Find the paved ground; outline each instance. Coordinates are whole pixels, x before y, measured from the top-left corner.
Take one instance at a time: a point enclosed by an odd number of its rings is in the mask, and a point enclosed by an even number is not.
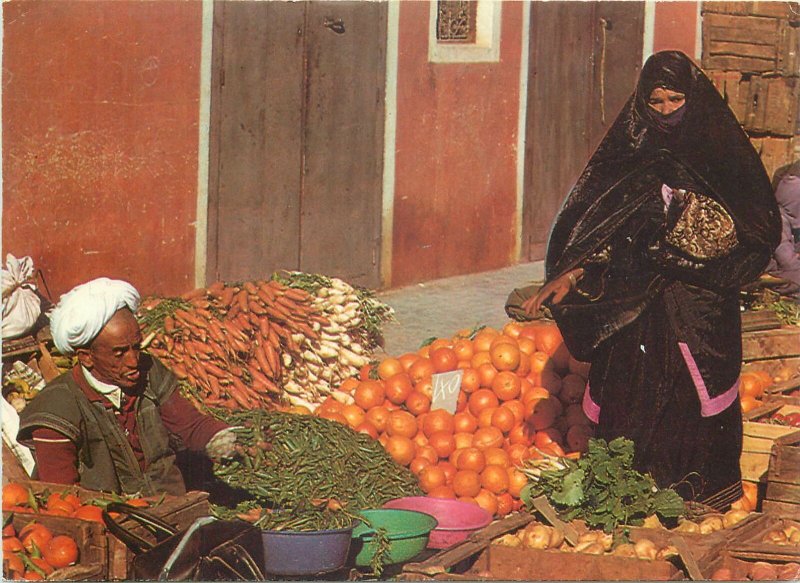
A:
[[[431,337],[450,337],[458,330],[476,325],[499,327],[509,321],[503,309],[508,295],[514,289],[544,278],[543,261],[521,264],[489,272],[447,278],[380,292],[377,296],[396,310],[396,321],[385,326],[385,353],[394,356],[418,349],[422,342]]]

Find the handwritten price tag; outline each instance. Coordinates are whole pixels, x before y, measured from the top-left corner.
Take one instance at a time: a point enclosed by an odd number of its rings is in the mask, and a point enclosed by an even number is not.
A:
[[[458,397],[460,392],[463,373],[463,369],[432,375],[433,390],[431,410],[439,409],[443,409],[453,414],[456,412]]]

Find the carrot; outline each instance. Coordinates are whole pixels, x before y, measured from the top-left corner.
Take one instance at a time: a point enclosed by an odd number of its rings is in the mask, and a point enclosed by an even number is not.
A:
[[[209,307],[210,307],[211,303],[207,300],[203,298],[197,298],[190,301],[190,303],[195,307],[199,309],[205,309]]]
[[[306,302],[310,300],[310,294],[304,290],[296,288],[289,287],[284,290],[284,298],[297,301]]]
[[[258,287],[255,283],[251,281],[248,281],[243,284],[244,289],[251,295],[256,295],[258,291]]]
[[[220,379],[224,379],[229,376],[227,372],[215,364],[209,361],[209,362],[204,363],[204,368],[207,373],[215,376]]]
[[[185,293],[180,296],[183,300],[190,301],[197,298],[201,298],[205,296],[207,292],[206,288],[197,288],[193,290]]]
[[[250,311],[254,313],[259,315],[263,315],[267,314],[267,310],[264,305],[258,302],[251,299],[248,304]]]
[[[271,374],[275,372],[271,365],[265,351],[263,346],[256,344],[254,347],[254,355],[257,363],[260,369],[266,374]]]
[[[280,360],[274,346],[270,343],[264,346],[263,349],[269,365],[270,370],[272,370],[274,379],[280,377]]]
[[[222,280],[218,280],[211,284],[207,289],[207,293],[215,297],[219,298],[223,292],[225,288],[225,284]]]
[[[242,341],[237,338],[231,338],[231,344],[237,352],[246,353],[248,352],[248,347],[246,343]]]
[[[285,296],[277,297],[275,304],[277,304],[272,306],[276,308],[280,306],[286,310],[288,314],[301,311],[305,311],[307,308],[305,304],[289,298]]]
[[[251,400],[248,394],[247,387],[238,378],[234,378],[232,384],[227,389],[228,394],[238,403],[243,407],[248,409],[252,408]]]
[[[280,337],[276,330],[280,326],[274,325],[270,328],[269,335],[269,345],[275,349],[279,348],[280,344]]]
[[[164,330],[167,334],[171,334],[175,329],[175,321],[173,317],[167,315],[164,319]]]
[[[259,332],[262,338],[267,341],[269,337],[270,324],[270,320],[267,318],[259,318]]]
[[[195,315],[187,311],[181,309],[177,309],[174,313],[176,319],[191,327],[201,328],[205,330],[208,327],[207,322]]]
[[[307,337],[315,340],[319,340],[320,334],[316,331],[311,328],[307,323],[303,322],[298,322],[297,326],[300,332]]]
[[[216,357],[220,359],[221,361],[225,361],[227,357],[225,351],[219,343],[214,342],[210,342],[208,345],[211,349]]]
[[[235,295],[238,291],[238,288],[234,287],[225,287],[221,294],[220,299],[220,303],[223,307],[227,308],[231,308],[233,303],[233,299]]]
[[[228,332],[231,337],[236,338],[240,340],[246,340],[247,336],[241,329],[236,321],[227,321],[223,323],[224,327]]]
[[[273,319],[285,322],[289,319],[289,312],[288,312],[277,304],[273,304],[267,308],[267,314]]]
[[[223,331],[222,326],[219,321],[215,319],[211,319],[209,322],[209,336],[216,341],[224,344],[226,341],[225,335]]]
[[[236,295],[235,299],[239,307],[242,312],[249,312],[248,295],[246,290],[240,290]]]
[[[214,376],[209,376],[209,392],[211,398],[218,399],[221,393],[222,389],[218,378]]]

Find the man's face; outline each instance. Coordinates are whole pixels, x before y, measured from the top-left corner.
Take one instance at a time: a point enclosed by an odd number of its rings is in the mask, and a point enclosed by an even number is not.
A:
[[[124,388],[131,388],[138,383],[141,373],[139,368],[142,337],[138,324],[133,314],[126,308],[118,310],[88,347],[78,350],[79,360],[98,380]]]

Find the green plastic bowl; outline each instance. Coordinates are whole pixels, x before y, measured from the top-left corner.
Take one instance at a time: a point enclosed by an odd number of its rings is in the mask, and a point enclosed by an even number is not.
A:
[[[375,533],[378,528],[384,528],[390,545],[384,560],[384,565],[392,565],[408,561],[424,550],[428,543],[430,532],[437,526],[438,522],[433,516],[422,512],[396,509],[373,509],[361,511],[361,515],[369,524],[363,521],[356,526],[353,532],[353,550],[357,553],[354,560],[356,566],[364,567],[369,565],[375,553],[377,545]]]

